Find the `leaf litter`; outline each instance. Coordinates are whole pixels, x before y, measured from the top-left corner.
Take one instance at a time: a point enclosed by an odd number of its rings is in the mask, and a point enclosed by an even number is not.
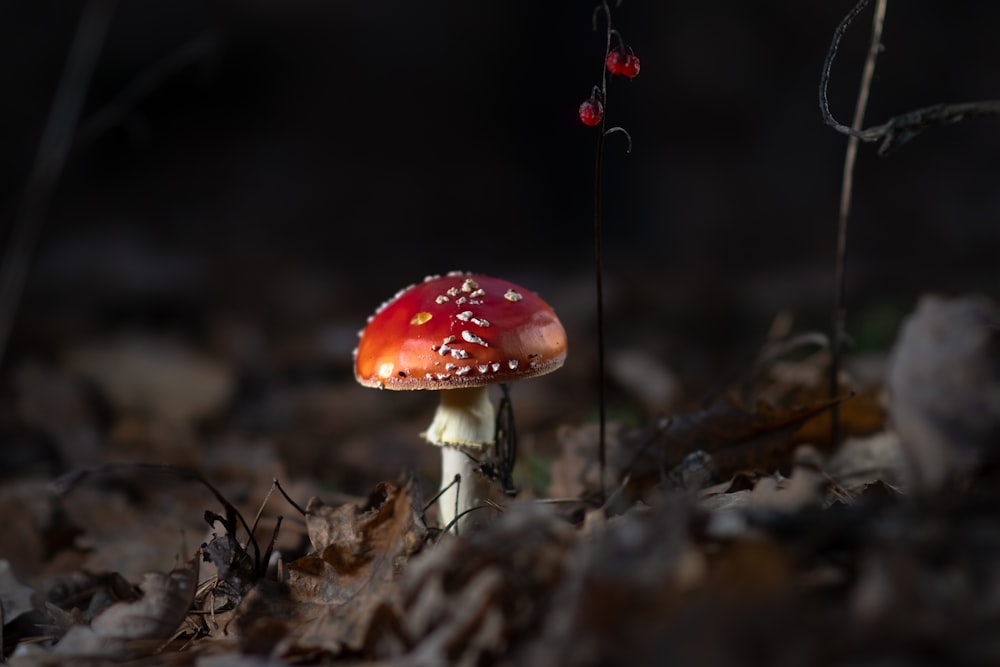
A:
[[[996,305],[988,300],[929,297],[904,327],[890,357],[885,386],[843,379],[856,393],[830,401],[822,393],[830,357],[818,337],[772,339],[746,377],[704,404],[636,426],[613,422],[608,430],[610,497],[599,503],[595,427],[562,425],[547,493],[554,501],[512,500],[495,521],[457,537],[427,523],[419,476],[374,484],[365,497],[336,497],[292,478],[293,497],[316,496],[306,504],[271,502],[261,467],[279,470],[273,450],[245,448],[259,456],[197,456],[198,471],[108,463],[52,485],[29,477],[0,488],[7,521],[0,570],[4,658],[12,665],[135,663],[155,665],[305,664],[462,665],[752,664],[989,663],[1000,660],[1000,511],[995,462],[999,376]],[[101,414],[81,387],[61,380],[58,367],[20,366],[23,418],[41,425],[44,410],[67,411],[80,433],[101,432]],[[194,423],[221,409],[216,388],[167,412],[155,406],[182,389],[172,380],[144,384],[146,407],[117,399],[108,404],[111,418],[145,424],[169,422],[201,446],[213,438]],[[834,446],[822,424],[834,402],[840,405],[844,442]],[[237,451],[246,445],[225,432],[211,443],[213,451]],[[75,434],[50,428],[49,435],[71,447]]]

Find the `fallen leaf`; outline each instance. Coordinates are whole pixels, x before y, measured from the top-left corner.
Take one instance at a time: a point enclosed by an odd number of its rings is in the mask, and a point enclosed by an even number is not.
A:
[[[198,578],[198,563],[200,556],[196,555],[187,565],[165,574],[148,573],[139,587],[143,595],[139,600],[115,603],[96,616],[89,626],[76,625],[55,645],[54,650],[57,654],[125,658],[139,651],[147,651],[151,642],[162,642],[170,638],[184,620],[192,603]]]
[[[1000,461],[1000,306],[985,297],[946,298],[926,295],[919,303],[916,312],[907,319],[892,350],[887,385],[890,395],[890,411],[893,427],[899,434],[914,486],[917,490],[932,491],[939,489],[953,478],[973,472],[985,464]]]
[[[420,514],[421,508],[415,497],[413,484],[409,482],[403,487],[381,482],[364,505],[347,504],[332,509],[314,497],[306,508],[306,520],[313,552],[288,564],[284,591],[274,592],[258,604],[250,603],[237,616],[237,626],[244,641],[256,633],[266,632],[281,644],[275,649],[281,655],[298,655],[318,652],[337,655],[346,649],[359,651],[382,603],[393,590],[406,562],[423,546],[427,533]],[[272,609],[282,609],[283,616],[273,614]]]
[[[0,559],[0,613],[0,620],[4,626],[33,608],[31,598],[34,590],[20,583],[14,575],[9,562],[5,559]]]
[[[820,472],[804,466],[796,466],[789,477],[777,475],[762,477],[753,488],[748,499],[750,509],[791,513],[810,507],[819,507],[824,499],[824,490],[829,484],[828,478]]]
[[[577,532],[554,514],[550,506],[526,502],[512,504],[497,520],[460,538],[449,535],[422,553],[410,563],[398,589],[385,608],[385,619],[379,633],[368,640],[374,655],[382,659],[395,658],[412,665],[454,665],[469,667],[495,662],[512,643],[534,635],[551,609],[551,595],[562,582],[572,547],[577,541]]]
[[[608,466],[606,480],[615,485],[627,481],[612,511],[621,512],[636,500],[645,497],[666,478],[679,476],[681,483],[706,485],[714,481],[711,476],[727,478],[742,470],[754,469],[767,472],[790,469],[797,431],[811,418],[825,411],[841,400],[821,400],[811,404],[784,408],[758,401],[752,410],[745,407],[731,394],[717,400],[703,410],[657,420],[643,431],[626,429],[621,425],[609,424],[606,455]],[[597,462],[597,428],[591,425],[576,429],[564,428],[558,433],[563,453],[553,465],[551,494],[556,497],[580,497],[597,494],[599,488]],[[684,460],[696,452],[711,459],[710,465],[702,465],[695,475],[693,467],[684,483]]]

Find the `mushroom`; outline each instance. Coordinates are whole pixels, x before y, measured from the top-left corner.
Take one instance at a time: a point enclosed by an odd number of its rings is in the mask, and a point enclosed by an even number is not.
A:
[[[566,332],[551,307],[537,295],[513,283],[493,277],[456,272],[441,276],[429,276],[421,283],[409,286],[379,307],[362,332],[354,356],[356,380],[364,386],[393,390],[441,390],[440,403],[428,429],[422,435],[428,442],[441,448],[442,464],[440,519],[444,527],[489,496],[488,480],[477,472],[477,461],[494,442],[495,413],[486,388],[491,384],[509,382],[543,375],[562,367],[567,351]],[[467,517],[455,523],[455,529],[470,523]]]

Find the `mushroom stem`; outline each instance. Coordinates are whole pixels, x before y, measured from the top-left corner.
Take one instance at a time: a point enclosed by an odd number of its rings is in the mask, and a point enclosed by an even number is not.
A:
[[[442,448],[442,472],[441,487],[443,492],[439,499],[439,512],[442,526],[447,526],[457,516],[469,509],[481,505],[490,495],[490,488],[487,480],[476,470],[477,464],[473,457],[479,459],[494,441],[495,413],[486,387],[440,390],[441,401],[430,426],[424,436],[426,440]],[[479,522],[474,514],[465,515],[452,529],[456,532]],[[456,475],[460,475],[460,481],[453,484]]]
[[[438,501],[440,522],[443,528],[450,525],[457,515],[462,517],[449,529],[457,534],[475,525],[483,523],[482,518],[493,514],[493,510],[483,509],[460,516],[467,510],[482,506],[490,494],[490,488],[483,475],[476,470],[477,466],[475,460],[468,455],[467,449],[442,445],[442,490],[451,485],[447,490],[442,493]],[[455,481],[456,475],[460,476],[459,481]]]

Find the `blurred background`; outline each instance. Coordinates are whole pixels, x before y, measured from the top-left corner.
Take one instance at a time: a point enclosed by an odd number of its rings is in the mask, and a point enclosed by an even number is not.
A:
[[[264,440],[277,449],[294,474],[325,470],[329,484],[354,491],[412,464],[433,473],[433,461],[410,443],[434,410],[432,397],[371,392],[354,384],[350,363],[356,332],[379,302],[425,275],[459,269],[502,275],[542,294],[564,318],[572,345],[567,368],[516,393],[519,422],[531,433],[594,418],[593,212],[594,129],[582,126],[575,113],[601,75],[604,36],[591,30],[591,2],[370,2],[173,0],[118,3],[88,91],[75,142],[49,201],[3,363],[5,470],[57,471],[91,459],[50,425],[74,415],[92,430],[92,456],[114,441],[120,457],[176,459],[176,437],[127,430],[120,416],[160,410],[113,397],[159,390],[109,388],[133,361],[130,350],[192,371],[169,384],[167,403],[217,385],[205,405],[183,413],[190,441]],[[836,223],[845,138],[823,126],[816,103],[820,69],[834,30],[850,2],[679,3],[626,0],[614,14],[615,26],[642,59],[637,79],[610,81],[607,121],[630,131],[634,150],[626,156],[620,135],[608,138],[604,178],[605,261],[613,408],[640,418],[680,408],[723,383],[752,359],[777,312],[790,311],[799,330],[829,329]],[[859,350],[885,348],[919,294],[929,291],[1000,293],[1000,121],[987,119],[931,130],[885,160],[861,146],[849,238],[849,329]],[[866,124],[930,104],[997,98],[999,3],[911,1],[891,2]],[[16,214],[84,3],[70,0],[9,0],[0,5],[0,237],[9,248]],[[830,90],[833,113],[849,125],[871,23],[866,12],[845,39]],[[72,379],[72,411],[40,378]],[[636,389],[641,368],[655,370],[657,391]],[[165,371],[143,368],[136,386]],[[164,449],[136,449],[151,440]]]

